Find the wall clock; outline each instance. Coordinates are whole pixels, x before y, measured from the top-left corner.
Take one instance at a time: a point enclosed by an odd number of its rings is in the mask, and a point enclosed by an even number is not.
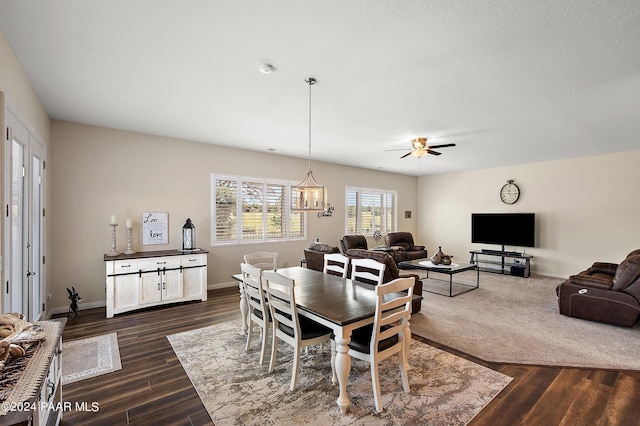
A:
[[[500,197],[502,201],[506,204],[514,204],[518,200],[520,195],[520,191],[517,185],[512,182],[515,182],[511,179],[500,189]]]

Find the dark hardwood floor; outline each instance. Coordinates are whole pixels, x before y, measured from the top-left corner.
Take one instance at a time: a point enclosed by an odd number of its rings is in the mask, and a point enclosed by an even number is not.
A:
[[[169,306],[124,314],[107,320],[104,308],[81,311],[80,318],[68,320],[62,339],[68,340],[117,331],[123,370],[69,385],[63,386],[63,400],[87,405],[98,404],[96,411],[64,411],[63,425],[141,424],[204,425],[212,422],[165,336],[239,318],[239,295],[236,287],[208,292],[208,301]],[[430,341],[413,336],[417,339],[513,377],[512,381],[469,425],[640,425],[640,372],[497,364],[488,363]]]

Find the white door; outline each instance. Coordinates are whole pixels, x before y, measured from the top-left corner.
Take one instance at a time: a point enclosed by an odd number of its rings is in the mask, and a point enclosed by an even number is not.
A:
[[[4,148],[4,207],[4,237],[3,312],[20,312],[30,321],[38,320],[42,316],[45,284],[43,267],[44,253],[44,231],[43,210],[44,188],[43,183],[44,149],[36,134],[13,107],[5,103],[4,111],[5,119],[5,126],[3,130]]]
[[[44,291],[44,191],[44,147],[32,139],[30,143],[31,159],[31,174],[29,202],[28,238],[27,242],[28,264],[27,278],[29,291],[29,317],[31,321],[39,320],[42,315],[46,298]]]

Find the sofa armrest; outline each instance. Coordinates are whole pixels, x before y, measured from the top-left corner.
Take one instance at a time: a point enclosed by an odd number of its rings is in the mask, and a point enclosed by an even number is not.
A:
[[[422,282],[417,274],[401,274],[398,278],[414,278],[415,282],[414,287],[414,293],[413,291],[414,296],[418,296],[422,297]],[[421,299],[417,300],[414,300],[412,304],[412,314],[420,312],[422,300]]]
[[[588,271],[591,273],[602,273],[614,276],[619,265],[614,263],[600,262],[595,262]]]
[[[421,251],[425,250],[425,247],[427,246],[421,245],[414,245],[412,249],[410,250],[415,251]]]
[[[578,286],[582,286],[596,288],[607,289],[611,289],[613,281],[609,279],[597,276],[582,274],[577,274],[569,277],[568,281],[573,284]]]

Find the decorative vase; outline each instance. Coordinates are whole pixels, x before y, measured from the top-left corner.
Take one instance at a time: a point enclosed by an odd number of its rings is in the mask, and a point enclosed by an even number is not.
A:
[[[439,250],[431,257],[431,262],[436,265],[437,265],[441,264],[443,259],[444,255],[441,249],[441,246],[439,246]]]
[[[443,255],[442,262],[443,265],[451,265],[453,256],[449,255]]]

